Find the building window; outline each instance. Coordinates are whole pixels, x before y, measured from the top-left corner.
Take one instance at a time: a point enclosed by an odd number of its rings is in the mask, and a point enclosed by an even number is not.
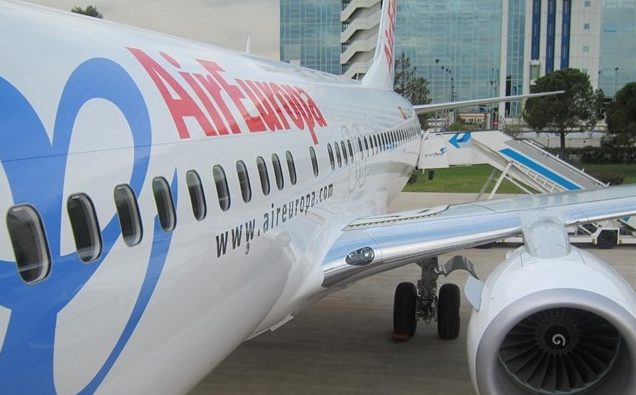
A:
[[[198,174],[195,170],[190,170],[186,172],[186,180],[190,198],[192,208],[195,219],[199,221],[203,220],[206,216],[207,212],[207,207],[203,188],[201,180]]]
[[[286,160],[287,162],[290,179],[292,185],[295,185],[297,181],[297,177],[295,165],[294,161],[293,156],[290,151],[286,151]]]
[[[369,144],[366,135],[364,138],[365,150],[367,154],[367,157],[370,156]]]
[[[257,159],[257,166],[263,194],[266,196],[270,194],[270,186],[268,173],[265,161],[260,155]]]
[[[8,230],[16,261],[18,272],[23,281],[30,284],[46,278],[50,270],[50,256],[45,233],[41,219],[38,213],[32,206],[26,205],[19,205],[9,209],[6,219]]]
[[[245,203],[249,202],[251,199],[251,188],[248,171],[244,162],[239,160],[236,164],[236,166],[242,197]]]
[[[338,164],[339,169],[342,165],[342,160],[339,146],[338,142],[335,142],[334,144],[336,155],[336,157]]]
[[[373,137],[374,144],[375,148],[376,154],[379,153],[380,148],[379,145],[377,135],[374,134]]]
[[[319,168],[315,151],[313,147],[309,147],[310,156],[312,164],[313,172],[316,177],[319,175]]]
[[[584,6],[586,7],[590,7],[591,5],[591,1],[587,0],[584,2]]]
[[[334,156],[331,144],[329,142],[327,145],[329,160],[330,158],[330,163],[332,170],[335,170],[335,163]]]
[[[231,200],[228,186],[227,182],[226,175],[223,168],[219,165],[215,165],[213,168],[213,175],[217,193],[219,205],[222,211],[226,211],[230,208]]]
[[[584,23],[583,25],[583,29],[586,30],[590,30],[590,24],[588,23]]]
[[[122,235],[126,244],[131,247],[141,243],[143,232],[136,196],[130,186],[126,184],[120,184],[114,188],[114,198],[119,218]]]
[[[174,230],[176,223],[176,216],[173,202],[169,184],[165,178],[161,177],[155,177],[152,183],[153,192],[160,222],[162,229],[167,232]]]
[[[589,47],[588,45],[584,45],[582,49],[582,52],[585,53],[589,53]]]
[[[277,154],[273,154],[272,157],[272,165],[273,163],[275,177],[278,190],[282,190],[284,186],[284,178],[283,180],[282,170],[279,158]]]
[[[364,153],[362,143],[360,138],[358,137],[357,141],[358,141],[359,150],[361,157],[361,159],[364,159]]]
[[[86,194],[79,193],[70,196],[67,201],[67,209],[78,254],[83,262],[89,262],[98,258],[101,253],[102,247],[101,235],[94,207],[91,200]]]

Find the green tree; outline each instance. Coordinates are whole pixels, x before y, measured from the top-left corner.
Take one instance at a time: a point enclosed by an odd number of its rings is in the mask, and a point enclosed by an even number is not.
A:
[[[98,10],[96,6],[90,5],[85,8],[79,7],[81,6],[76,6],[71,9],[71,12],[85,15],[102,19],[103,18],[103,14],[101,14]]]
[[[606,113],[606,118],[608,130],[608,135],[604,140],[604,144],[609,144],[615,147],[632,147],[636,146],[636,82],[630,82],[616,93],[616,100],[608,106]]]
[[[424,78],[418,75],[416,67],[411,64],[411,60],[403,52],[395,62],[395,67],[394,90],[415,105],[422,104],[427,104],[431,102],[428,81]],[[420,116],[420,124],[424,125],[426,121],[426,116]]]
[[[577,69],[565,69],[550,73],[536,80],[534,92],[566,91],[562,94],[530,99],[526,103],[523,113],[523,117],[526,123],[537,132],[558,132],[560,136],[560,156],[565,157],[565,136],[572,131],[589,129],[595,126],[601,112],[602,94],[600,90],[594,91],[590,83],[589,76]]]

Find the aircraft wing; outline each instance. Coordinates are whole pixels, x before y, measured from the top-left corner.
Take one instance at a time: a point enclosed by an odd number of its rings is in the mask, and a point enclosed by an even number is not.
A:
[[[595,190],[587,190],[552,194],[530,195],[508,199],[485,201],[455,205],[446,205],[433,208],[361,218],[352,222],[342,229],[342,235],[333,245],[322,264],[324,276],[323,287],[343,286],[367,276],[414,262],[418,259],[435,256],[455,250],[471,247],[522,234],[522,220],[524,216],[538,216],[542,213],[557,217],[567,226],[627,216],[636,215],[636,184]]]
[[[417,114],[432,113],[444,110],[461,108],[464,107],[482,105],[503,102],[515,101],[539,97],[554,95],[564,93],[564,91],[555,91],[551,92],[546,92],[523,95],[506,96],[491,98],[462,101],[417,105],[412,106]]]

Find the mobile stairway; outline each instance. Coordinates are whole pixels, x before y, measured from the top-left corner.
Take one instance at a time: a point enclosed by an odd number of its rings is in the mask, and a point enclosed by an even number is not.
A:
[[[537,143],[530,140],[516,139],[500,131],[450,132],[437,132],[429,129],[425,133],[420,152],[418,168],[424,170],[447,168],[451,166],[468,166],[478,164],[488,164],[494,168],[479,194],[477,200],[482,199],[488,187],[495,183],[487,198],[492,200],[502,183],[506,179],[528,194],[532,194],[603,188],[608,186],[582,170],[577,168],[545,150]],[[610,248],[618,244],[636,244],[636,216],[618,220],[606,221],[577,227],[570,229],[571,241],[577,243],[592,243],[602,248]],[[516,239],[508,239],[505,241],[521,241]]]

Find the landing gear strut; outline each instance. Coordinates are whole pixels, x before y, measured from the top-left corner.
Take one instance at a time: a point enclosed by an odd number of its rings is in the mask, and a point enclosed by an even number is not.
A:
[[[437,257],[419,260],[417,264],[422,268],[421,277],[417,282],[417,286],[412,283],[404,282],[398,285],[395,292],[393,317],[394,321],[394,327],[393,340],[398,341],[406,341],[415,334],[418,319],[429,324],[433,319],[437,321],[439,339],[450,340],[457,338],[459,334],[460,322],[459,310],[460,306],[460,291],[458,286],[454,284],[443,284],[437,294],[437,281],[440,275],[448,276],[452,272],[456,270],[466,270],[477,279],[472,263],[464,257],[456,256],[443,265],[439,265]]]

